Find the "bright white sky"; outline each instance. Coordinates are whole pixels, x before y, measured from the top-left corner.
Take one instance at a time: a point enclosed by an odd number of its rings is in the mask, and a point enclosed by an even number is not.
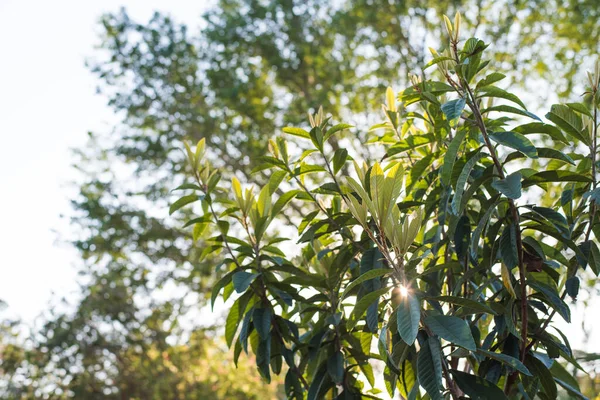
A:
[[[69,149],[85,144],[87,131],[106,131],[117,121],[101,96],[95,95],[96,80],[84,66],[84,59],[94,54],[93,46],[97,44],[98,20],[103,12],[116,11],[124,4],[135,19],[146,21],[154,10],[167,11],[178,20],[189,24],[193,31],[207,1],[155,0],[52,1],[0,0],[0,183],[2,188],[0,198],[0,298],[8,303],[11,314],[30,322],[47,307],[53,295],[61,297],[75,291],[77,253],[67,245],[59,243],[60,232],[68,232],[68,222],[60,219],[60,214],[68,212],[69,206],[66,186],[74,176],[70,166],[72,159]],[[582,313],[573,309],[572,325],[560,324],[574,348],[586,348],[590,351],[600,351],[600,341],[583,344]],[[588,317],[587,330],[591,326]]]
[[[70,149],[85,144],[88,131],[107,131],[116,120],[103,97],[95,94],[96,78],[84,67],[85,58],[94,55],[94,47],[97,43],[98,19],[105,12],[114,12],[125,6],[132,17],[144,22],[150,18],[154,10],[167,11],[178,20],[195,27],[205,6],[205,1],[112,0],[94,1],[59,0],[55,1],[0,0],[0,185],[0,298],[8,303],[11,313],[31,322],[47,305],[53,294],[62,297],[75,289],[77,253],[65,244],[59,243],[60,233],[68,229],[68,223],[59,217],[69,209],[66,185],[73,179]]]

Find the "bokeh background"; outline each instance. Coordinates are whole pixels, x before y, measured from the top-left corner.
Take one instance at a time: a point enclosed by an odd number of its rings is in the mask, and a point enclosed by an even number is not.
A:
[[[242,358],[237,370],[220,336],[225,305],[219,303],[213,313],[208,305],[211,287],[220,274],[216,255],[197,261],[205,246],[182,227],[185,216],[169,217],[170,190],[183,181],[182,141],[206,137],[215,163],[246,181],[264,182],[265,176],[250,173],[258,157],[266,152],[267,140],[288,124],[304,124],[306,112],[322,105],[326,112],[358,127],[355,143],[367,143],[369,125],[375,121],[386,86],[402,89],[410,72],[419,74],[430,56],[429,47],[440,49],[445,41],[441,15],[462,11],[465,28],[490,44],[492,68],[509,73],[511,89],[526,99],[532,111],[542,117],[554,102],[580,99],[586,74],[598,57],[600,42],[600,3],[595,0],[463,0],[446,1],[412,0],[321,0],[105,1],[101,2],[0,0],[0,316],[0,397],[10,399],[212,399],[283,398],[279,382],[263,385],[250,360]],[[593,275],[588,275],[582,296],[573,305],[573,324],[561,326],[589,374],[575,373],[588,396],[595,397],[600,389],[598,378],[598,289]]]

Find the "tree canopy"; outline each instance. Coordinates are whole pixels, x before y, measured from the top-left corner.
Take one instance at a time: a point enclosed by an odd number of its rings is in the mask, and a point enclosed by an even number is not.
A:
[[[123,11],[102,16],[100,46],[88,64],[99,80],[99,90],[123,121],[110,132],[91,132],[88,146],[77,151],[75,166],[81,173],[77,195],[73,200],[71,240],[82,256],[81,299],[71,311],[47,314],[47,321],[32,337],[28,347],[33,349],[28,364],[41,367],[25,375],[57,398],[75,393],[92,398],[97,391],[117,393],[155,381],[164,367],[164,359],[146,355],[153,352],[182,352],[191,332],[205,328],[197,316],[211,297],[211,290],[228,270],[207,239],[219,231],[212,225],[195,224],[193,232],[182,226],[195,215],[187,208],[171,217],[167,215],[173,188],[187,181],[183,140],[206,140],[207,160],[225,176],[264,187],[271,179],[270,171],[258,168],[260,158],[269,152],[269,139],[284,126],[303,126],[307,109],[315,113],[320,105],[335,119],[357,127],[353,130],[341,130],[327,140],[339,162],[344,150],[372,166],[383,148],[363,145],[383,131],[368,132],[371,125],[377,123],[382,94],[389,85],[397,88],[409,84],[407,77],[411,72],[429,82],[435,75],[435,67],[424,69],[432,58],[429,47],[435,48],[445,58],[449,51],[442,15],[463,10],[462,29],[490,44],[485,53],[494,69],[507,75],[506,83],[539,95],[526,103],[535,110],[547,99],[579,100],[584,89],[583,66],[599,51],[596,22],[600,7],[595,1],[437,1],[370,2],[364,1],[221,0],[201,18],[197,33],[166,15],[156,13],[149,22],[134,21]],[[280,217],[287,226],[302,226],[312,202],[290,202]],[[162,366],[147,368],[149,375],[138,372],[139,356]],[[545,139],[546,146],[569,153],[568,144]],[[60,368],[63,385],[54,390],[52,376]],[[272,196],[282,196],[292,188],[285,183]],[[99,376],[115,376],[115,371],[124,381],[115,383]],[[409,143],[406,155],[423,148]],[[548,196],[543,206],[552,206],[557,197]],[[315,182],[307,172],[305,185],[311,188]],[[23,381],[15,380],[15,393],[23,388]],[[438,142],[446,145],[449,139],[439,133]],[[538,169],[545,166],[534,159],[531,166]],[[344,165],[340,171],[346,175],[351,168]],[[499,144],[513,139],[497,138]],[[391,141],[385,134],[377,140]],[[173,379],[187,381],[176,373]]]

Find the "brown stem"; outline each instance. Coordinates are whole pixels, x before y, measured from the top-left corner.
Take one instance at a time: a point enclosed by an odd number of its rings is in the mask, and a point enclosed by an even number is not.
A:
[[[519,228],[519,215],[518,210],[513,200],[509,198],[509,205],[513,221],[515,225],[518,259],[519,278],[520,282],[521,308],[521,341],[520,358],[523,363],[527,349],[527,336],[528,314],[526,275],[525,265],[523,261],[522,240],[521,232]],[[464,87],[471,99],[468,103],[475,117],[478,126],[481,132],[489,152],[493,160],[495,166],[501,179],[505,179],[505,175],[503,171],[502,166],[499,160],[494,147],[491,142],[475,97],[471,89],[468,84],[464,81]]]
[[[596,179],[596,163],[597,141],[597,112],[596,99],[597,91],[594,91],[592,101],[594,105],[593,129],[593,133],[592,144],[590,149],[591,155],[590,153],[592,164],[592,189],[596,189],[597,184]],[[588,241],[590,237],[594,223],[595,216],[596,212],[596,205],[593,199],[590,203],[590,220],[588,228],[586,233],[585,240]]]

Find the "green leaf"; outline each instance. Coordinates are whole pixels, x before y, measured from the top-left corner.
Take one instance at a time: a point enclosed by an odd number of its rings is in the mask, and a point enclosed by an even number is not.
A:
[[[505,132],[498,132],[490,133],[489,136],[495,142],[514,149],[519,151],[531,158],[536,158],[538,157],[536,149],[532,142],[523,135],[512,131]]]
[[[560,104],[556,104],[551,107],[551,111],[546,116],[546,118],[555,123],[566,134],[584,143],[589,146],[590,144],[590,139],[587,135],[580,115],[576,114],[572,109],[567,106]]]
[[[497,200],[497,201],[487,208],[485,212],[479,222],[477,226],[473,231],[471,238],[471,242],[470,246],[471,250],[471,257],[476,260],[478,256],[479,241],[484,230],[490,220],[492,214],[495,210],[501,200]]]
[[[405,343],[412,345],[417,337],[419,327],[420,315],[420,303],[417,297],[413,294],[409,292],[404,296],[402,296],[401,300],[396,310],[397,320],[397,326],[398,332]]]
[[[563,161],[572,165],[576,165],[573,159],[567,155],[560,151],[555,149],[541,147],[537,147],[538,157],[543,158],[555,159],[558,160]]]
[[[230,271],[221,278],[214,286],[211,293],[211,309],[214,308],[214,304],[219,293],[221,289],[232,281],[232,276],[237,272],[235,271]]]
[[[457,181],[456,187],[456,191],[451,204],[451,208],[455,216],[462,214],[461,206],[462,202],[462,197],[465,190],[465,185],[467,182],[473,168],[478,161],[486,155],[478,152],[471,157],[465,164],[461,172]]]
[[[338,384],[342,384],[344,373],[344,358],[342,352],[338,350],[334,354],[330,356],[327,362],[327,370],[332,380]]]
[[[489,357],[506,365],[517,370],[522,373],[529,376],[533,376],[527,368],[522,362],[515,358],[505,354],[487,351],[482,349],[478,349],[477,353],[483,356]]]
[[[386,287],[367,294],[360,299],[356,304],[347,323],[348,330],[354,328],[369,306],[374,302],[381,296],[389,292],[390,288]]]
[[[330,129],[328,129],[324,136],[324,140],[326,140],[336,133],[343,130],[351,128],[353,128],[353,125],[343,123],[332,126]]]
[[[555,140],[563,143],[568,145],[569,141],[565,138],[559,129],[552,125],[539,122],[532,123],[521,125],[514,128],[513,131],[524,135],[533,134],[544,134],[549,136]]]
[[[469,299],[461,297],[451,296],[435,296],[425,297],[426,300],[444,302],[457,305],[479,311],[485,313],[496,315],[495,311],[484,303]]]
[[[542,183],[565,182],[591,182],[591,179],[589,177],[568,171],[560,170],[551,170],[547,171],[544,171],[531,175],[523,180],[522,185],[525,188],[534,185]]]
[[[397,142],[388,149],[386,156],[388,157],[402,153],[422,146],[426,145],[435,141],[435,137],[431,134],[426,134],[424,135],[411,135],[404,139]]]
[[[348,151],[344,148],[340,148],[335,151],[333,158],[333,170],[334,174],[338,174],[337,173],[344,165],[348,157]]]
[[[495,86],[484,86],[479,89],[477,96],[481,98],[485,97],[489,97],[500,98],[516,103],[524,109],[526,109],[525,105],[518,97],[513,94],[506,91]]]
[[[286,205],[293,199],[304,191],[301,190],[291,190],[282,194],[278,199],[273,205],[271,211],[271,215],[274,217],[278,216]]]
[[[456,135],[451,142],[444,156],[444,160],[443,164],[440,169],[440,179],[443,186],[449,186],[452,173],[458,151],[468,131],[464,129],[459,131],[458,131]]]
[[[194,202],[199,200],[204,197],[193,194],[189,195],[187,195],[180,198],[171,205],[169,209],[169,215],[173,214],[173,213],[186,205]]]
[[[267,339],[270,335],[271,324],[272,312],[270,308],[255,308],[253,314],[253,325],[259,336],[263,340]]]
[[[563,234],[566,238],[570,238],[570,228],[568,223],[566,219],[563,215],[556,211],[550,208],[545,207],[531,206],[525,206],[529,209],[541,216],[549,222]]]
[[[488,86],[505,78],[507,76],[505,75],[497,72],[493,72],[477,83],[476,88],[477,89],[479,89],[483,87]]]
[[[307,400],[318,400],[324,398],[325,393],[332,385],[332,381],[330,376],[327,372],[327,363],[323,362],[319,368],[317,369],[315,373],[307,394]]]
[[[194,184],[186,183],[187,184],[183,184],[172,190],[172,191],[179,190],[186,190],[190,189],[193,190],[197,190],[201,191],[202,190],[198,185]]]
[[[525,364],[532,374],[540,380],[544,392],[548,397],[546,398],[553,399],[557,399],[557,389],[556,384],[551,373],[545,365],[541,361],[534,357],[528,354],[525,359]]]
[[[309,132],[303,129],[295,127],[284,127],[283,130],[284,133],[288,133],[289,134],[307,139],[310,139],[310,135]]]
[[[266,339],[260,340],[258,344],[258,348],[256,350],[256,363],[259,371],[268,384],[271,380],[270,373],[271,349],[271,340],[270,336]]]
[[[366,272],[353,281],[349,283],[340,297],[342,300],[346,298],[355,287],[366,281],[380,277],[385,276],[392,274],[393,270],[391,269],[378,268],[378,269],[371,270]]]
[[[439,342],[436,338],[430,337],[423,342],[417,357],[417,373],[419,384],[424,388],[431,398],[431,400],[442,400],[443,398],[440,392],[442,388],[442,354]]]
[[[510,199],[517,199],[521,197],[521,182],[522,176],[520,172],[515,172],[505,177],[505,179],[498,179],[492,182],[491,186],[498,191],[503,194]]]
[[[518,255],[518,251],[516,239],[516,229],[514,224],[511,223],[505,227],[501,236],[499,246],[500,256],[505,265],[509,268],[509,270],[517,266],[519,260]]]
[[[473,375],[457,370],[450,370],[451,373],[460,389],[472,399],[477,400],[507,400],[506,396],[502,390],[491,382],[481,377]]]
[[[541,293],[551,307],[555,309],[563,318],[566,322],[570,322],[571,317],[570,314],[570,310],[568,306],[558,295],[552,288],[539,282],[533,281],[528,280],[528,285],[532,288]]]
[[[600,273],[600,251],[598,247],[594,241],[591,241],[590,254],[588,261],[588,263],[590,267],[597,277]]]
[[[454,125],[455,123],[460,117],[465,106],[466,102],[466,98],[461,98],[453,100],[447,102],[440,107],[442,111],[451,125]]]
[[[571,395],[583,400],[589,400],[589,398],[587,397],[574,387],[568,383],[562,380],[555,378],[555,382],[557,383]]]
[[[490,107],[481,111],[482,115],[491,112],[502,112],[515,114],[529,117],[533,119],[537,120],[541,122],[540,118],[531,112],[507,105],[500,105],[496,106]]]
[[[435,334],[451,343],[471,351],[475,351],[477,349],[469,326],[467,322],[459,318],[452,316],[440,315],[425,317],[425,323],[431,330]]]
[[[250,273],[243,271],[239,271],[234,274],[232,278],[233,284],[235,289],[237,293],[242,293],[246,291],[250,285],[259,274],[254,273]]]
[[[242,309],[240,313],[240,296],[234,303],[231,308],[226,320],[225,329],[225,335],[227,346],[231,347],[237,328],[242,317],[241,312],[245,311]],[[245,303],[244,306],[245,309]]]
[[[580,113],[585,115],[591,118],[593,118],[593,116],[589,109],[585,104],[579,103],[566,103],[566,107],[567,106],[573,110]]]

